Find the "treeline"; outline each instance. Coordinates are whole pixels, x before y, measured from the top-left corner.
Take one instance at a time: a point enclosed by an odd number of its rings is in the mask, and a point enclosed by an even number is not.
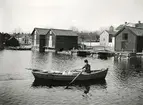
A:
[[[99,40],[100,32],[96,31],[93,32],[89,31],[79,31],[77,27],[75,27],[73,26],[68,29],[72,30],[78,34],[78,42],[99,42]]]
[[[98,32],[86,32],[80,31],[82,32],[77,32],[78,36],[79,43],[80,42],[98,42],[99,40],[99,36]]]

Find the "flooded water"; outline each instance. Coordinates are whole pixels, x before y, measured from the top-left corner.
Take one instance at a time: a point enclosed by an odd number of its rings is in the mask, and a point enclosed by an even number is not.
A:
[[[101,83],[97,83],[86,86],[70,86],[70,89],[65,89],[65,86],[55,86],[51,87],[45,86],[40,86],[42,85],[37,86],[33,85],[34,78],[30,70],[24,68],[36,68],[44,70],[60,70],[58,71],[71,70],[81,68],[84,64],[83,60],[86,58],[74,56],[62,54],[56,54],[52,52],[41,53],[37,52],[27,51],[18,51],[4,50],[0,52],[0,105],[143,105],[143,71],[142,67],[143,63],[143,58],[139,57],[138,58],[122,59],[117,59],[113,57],[106,60],[97,59],[96,57],[85,57],[88,59],[92,69],[99,69],[109,67],[109,70],[105,82]]]

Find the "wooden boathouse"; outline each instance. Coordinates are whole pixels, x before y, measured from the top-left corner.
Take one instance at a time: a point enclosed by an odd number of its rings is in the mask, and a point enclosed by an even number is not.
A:
[[[48,29],[38,28],[34,28],[34,29],[31,35],[32,35],[32,44],[33,48],[39,48],[40,53],[41,52],[44,52],[46,48],[47,49],[54,49],[56,51],[65,51],[73,49],[73,48],[76,49],[78,48],[78,35],[74,32],[72,30],[58,29]]]

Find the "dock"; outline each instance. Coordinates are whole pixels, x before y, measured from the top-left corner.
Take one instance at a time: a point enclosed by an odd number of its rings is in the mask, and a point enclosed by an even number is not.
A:
[[[80,56],[85,57],[91,55],[89,56],[98,55],[98,58],[105,59],[107,59],[107,57],[110,57],[114,55],[114,52],[113,52],[106,50],[72,50],[72,53],[77,53],[77,56]]]

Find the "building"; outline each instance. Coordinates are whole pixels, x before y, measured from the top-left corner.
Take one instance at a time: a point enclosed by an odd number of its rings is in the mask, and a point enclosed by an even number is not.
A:
[[[40,38],[39,40],[40,35],[44,35],[44,36],[48,33],[49,29],[43,28],[34,28],[34,29],[31,34],[32,40],[32,45],[33,49],[37,49],[38,48],[39,50]]]
[[[132,27],[128,26],[124,26],[123,28],[118,31],[115,35],[115,51],[121,51],[136,52],[142,52],[143,48],[143,28]]]
[[[6,42],[11,36],[7,33],[1,33],[0,31],[0,49],[3,49]]]
[[[20,46],[19,41],[13,36],[11,36],[7,41],[6,39],[5,46],[12,46],[13,47]]]
[[[55,51],[70,50],[74,48],[76,49],[78,46],[78,35],[74,32],[72,30],[56,29],[47,29],[35,28],[32,33],[33,45],[34,46],[36,46],[41,51],[44,51],[44,48],[48,48],[52,49],[50,48],[57,50]],[[41,49],[42,47],[42,50]]]
[[[30,45],[31,43],[31,39],[32,41],[31,36],[30,34],[20,34],[18,35],[17,35],[16,39],[19,41],[20,45]]]
[[[110,47],[114,47],[114,41],[115,43],[114,36],[116,32],[115,33],[114,29],[112,25],[109,30],[104,30],[100,35],[100,44],[101,46]]]
[[[4,48],[3,41],[3,37],[1,33],[0,34],[0,50]]]

